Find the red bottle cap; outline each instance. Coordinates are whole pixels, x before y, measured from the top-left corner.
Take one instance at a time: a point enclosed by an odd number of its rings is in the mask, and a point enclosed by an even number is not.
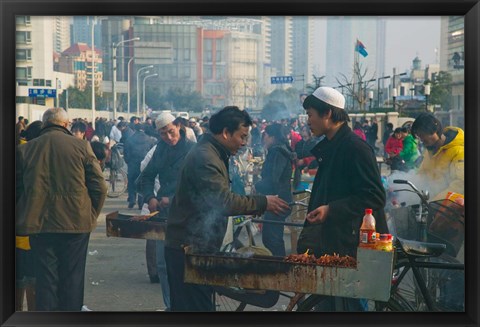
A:
[[[368,208],[369,209],[365,209],[365,214],[372,214],[373,210]]]

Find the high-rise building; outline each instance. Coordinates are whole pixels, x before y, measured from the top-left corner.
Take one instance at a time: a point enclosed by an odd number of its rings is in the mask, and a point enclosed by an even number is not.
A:
[[[209,106],[220,107],[230,104],[237,105],[241,108],[257,106],[258,91],[264,81],[261,75],[263,60],[262,34],[258,34],[262,21],[258,18],[250,17],[149,17],[143,16],[134,18],[131,22],[131,32],[127,37],[139,37],[140,41],[135,41],[134,53],[134,62],[131,68],[132,76],[139,68],[154,64],[154,71],[159,74],[157,78],[149,80],[149,84],[156,83],[155,88],[163,95],[167,94],[168,90],[172,88],[181,88],[185,90],[199,92],[206,100]],[[119,71],[116,76],[122,79]]]
[[[300,90],[305,91],[306,84],[312,82],[313,68],[313,42],[314,22],[311,16],[294,16],[292,19],[292,65],[292,73],[294,77],[294,87]]]
[[[60,53],[66,49],[70,47],[71,42],[70,37],[71,17],[67,16],[53,16],[53,41],[54,51]]]
[[[288,76],[292,75],[293,64],[292,60],[293,52],[293,21],[292,16],[270,16],[271,36],[270,45],[271,43],[271,51],[270,55],[271,59],[271,65],[276,71],[277,76]]]
[[[341,84],[352,81],[356,41],[359,40],[366,48],[368,54],[365,58],[360,54],[359,59],[362,73],[367,70],[366,79],[381,77],[388,74],[385,69],[386,21],[381,17],[359,17],[333,16],[327,18],[326,64],[326,75],[325,82],[330,85],[338,85],[337,79]],[[346,76],[347,82],[342,76]]]
[[[92,38],[91,35],[91,25],[93,18],[92,16],[73,16],[73,23],[71,26],[71,37],[70,35],[71,44],[80,43],[85,43],[91,47]],[[101,37],[101,25],[97,23],[94,28],[94,36],[95,48],[99,48],[102,46]]]
[[[36,87],[47,88],[55,88],[55,79],[53,67],[53,19],[49,17],[31,16],[16,16],[16,82],[17,86],[16,99],[16,103],[36,103],[44,105],[49,97],[29,97],[29,89]]]
[[[87,85],[91,87],[92,77],[92,50],[86,43],[76,43],[61,53],[58,64],[60,73],[61,72],[72,74],[75,76],[74,83],[75,81],[75,87],[82,91],[86,89]],[[103,72],[102,61],[102,53],[97,49],[95,49],[95,90],[97,94],[101,94],[102,70]]]
[[[464,45],[464,16],[447,16],[441,18],[441,32],[440,55],[440,70],[448,72],[452,75],[452,95],[451,108],[441,108],[444,110],[455,110],[464,111]],[[458,125],[458,122],[451,122],[454,123]]]

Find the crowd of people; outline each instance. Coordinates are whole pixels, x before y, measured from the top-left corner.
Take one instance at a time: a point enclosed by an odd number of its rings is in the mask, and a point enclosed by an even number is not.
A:
[[[142,122],[138,117],[108,121],[100,117],[94,124],[79,118],[70,121],[65,110],[58,108],[47,109],[41,121],[29,123],[20,116],[16,126],[17,158],[16,221],[18,262],[17,273],[18,299],[26,291],[30,310],[49,311],[78,311],[82,309],[87,245],[106,197],[106,186],[102,171],[109,163],[113,144],[123,143],[128,179],[127,208],[139,208],[143,213],[160,212],[153,218],[167,222],[165,241],[146,241],[147,268],[151,283],[161,283],[164,304],[167,311],[214,311],[212,300],[213,289],[209,286],[183,282],[185,250],[188,246],[198,252],[211,253],[219,250],[228,225],[226,217],[237,215],[263,215],[266,221],[284,222],[291,210],[292,191],[299,186],[301,173],[314,170],[315,175],[305,223],[298,241],[298,253],[309,251],[317,256],[335,253],[355,257],[364,208],[371,208],[376,219],[377,232],[388,233],[385,215],[386,194],[375,156],[382,150],[378,147],[378,125],[375,119],[354,123],[351,129],[343,95],[331,87],[319,87],[302,103],[308,117],[307,123],[294,118],[270,122],[250,118],[248,113],[234,106],[227,106],[210,117],[185,119],[166,112]],[[463,132],[460,128],[444,127],[432,114],[421,114],[409,129],[388,124],[382,139],[385,154],[394,170],[415,170],[431,179],[435,198],[444,198],[446,192],[464,193]],[[264,158],[259,178],[248,193],[232,173],[236,156],[247,144],[252,150],[252,156]],[[262,224],[262,243],[273,256],[286,256],[282,224]],[[361,299],[327,297],[318,309],[322,311],[367,311],[366,301]],[[420,153],[418,141],[426,150]],[[20,301],[16,310],[22,310]]]

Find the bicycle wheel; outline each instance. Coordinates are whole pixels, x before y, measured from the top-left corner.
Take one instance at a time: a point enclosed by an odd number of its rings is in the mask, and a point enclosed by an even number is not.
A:
[[[394,271],[395,279],[395,284],[398,285],[397,288],[392,289],[392,293],[391,298],[395,294],[401,297],[403,301],[409,304],[413,311],[428,311],[426,303],[418,285],[418,283],[412,270],[408,267],[403,267]],[[423,277],[426,284],[426,269],[421,269],[420,273]],[[397,278],[401,278],[401,280],[397,280]]]
[[[128,182],[127,175],[124,170],[112,170],[109,168],[105,168],[104,174],[107,184],[107,196],[111,198],[116,198],[123,194],[127,189]]]
[[[315,311],[315,306],[319,303],[324,299],[324,295],[311,295],[306,298],[301,303],[297,303],[297,307],[296,311],[300,312],[304,312]]]
[[[236,311],[243,311],[245,308],[246,304],[239,301],[233,299],[225,295],[216,292],[214,293],[215,299],[215,311],[227,311],[231,312]]]
[[[444,312],[459,312],[464,311],[464,298],[465,290],[464,271],[460,271],[441,269],[430,269],[428,275],[428,280],[427,289],[434,302],[435,307],[435,311]]]
[[[392,293],[388,301],[386,302],[375,301],[375,311],[380,312],[408,312],[415,311],[415,310],[405,298],[401,295],[400,294],[395,292],[396,293]]]

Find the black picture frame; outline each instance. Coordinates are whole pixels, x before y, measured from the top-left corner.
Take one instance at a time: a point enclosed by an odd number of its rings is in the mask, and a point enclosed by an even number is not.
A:
[[[479,89],[480,5],[477,0],[394,0],[390,1],[376,0],[316,0],[280,1],[266,0],[262,1],[248,0],[239,1],[205,0],[200,1],[188,0],[98,0],[94,1],[66,0],[37,1],[33,0],[0,0],[1,26],[0,54],[1,62],[0,120],[2,127],[0,134],[1,153],[0,170],[1,189],[0,206],[2,214],[0,218],[0,231],[2,235],[0,245],[0,325],[5,326],[34,326],[38,325],[85,326],[178,326],[223,325],[258,326],[300,325],[304,326],[335,325],[422,326],[429,324],[437,326],[478,326],[478,300],[479,296],[478,273],[479,236],[478,213],[479,194],[476,189],[479,178],[479,128],[480,124],[478,112],[480,108]],[[420,15],[443,16],[460,15],[465,16],[465,128],[466,166],[467,221],[465,253],[466,257],[466,313],[427,313],[423,314],[390,313],[386,314],[374,313],[315,313],[311,314],[268,312],[230,313],[176,313],[130,312],[49,313],[14,311],[14,269],[15,163],[14,131],[15,115],[15,15],[168,15],[201,15],[398,15],[415,16]]]

